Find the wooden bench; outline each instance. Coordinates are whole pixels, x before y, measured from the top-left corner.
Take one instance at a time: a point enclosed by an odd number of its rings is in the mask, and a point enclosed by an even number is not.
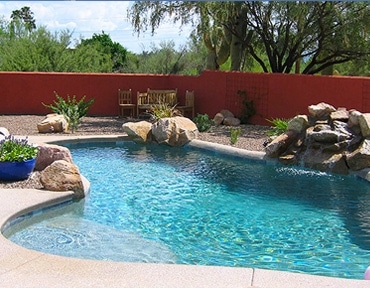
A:
[[[166,104],[171,106],[175,106],[177,103],[177,89],[173,90],[158,90],[148,89],[146,93],[137,92],[137,115],[139,115],[141,109],[147,111],[151,109],[154,105]]]

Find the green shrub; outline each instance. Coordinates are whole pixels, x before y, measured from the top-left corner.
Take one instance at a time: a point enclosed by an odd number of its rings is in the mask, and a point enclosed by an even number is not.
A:
[[[277,136],[287,131],[288,123],[289,120],[276,118],[271,120],[267,119],[265,120],[272,124],[275,125],[271,127],[271,130],[266,133],[269,136]]]
[[[83,96],[78,102],[75,95],[73,95],[72,98],[67,94],[67,101],[65,100],[54,91],[56,97],[58,101],[53,100],[55,105],[47,105],[42,103],[44,106],[50,109],[57,114],[63,115],[66,119],[72,132],[72,133],[77,130],[80,124],[81,120],[87,113],[90,107],[94,103],[94,99],[91,99],[85,102],[86,96]]]
[[[230,140],[231,144],[236,144],[238,140],[238,138],[241,132],[241,128],[239,127],[236,128],[232,127],[230,129]]]
[[[172,107],[168,104],[155,104],[157,105],[153,105],[149,111],[149,112],[155,119],[157,121],[162,118],[166,118],[175,116],[174,115],[175,107],[176,106]]]
[[[193,120],[193,121],[196,125],[199,131],[199,132],[203,132],[207,131],[214,125],[214,121],[211,119],[208,118],[210,117],[206,114],[197,114],[197,115]]]

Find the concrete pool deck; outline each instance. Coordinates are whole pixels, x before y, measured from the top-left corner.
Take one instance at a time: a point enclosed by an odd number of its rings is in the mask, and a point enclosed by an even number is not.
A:
[[[279,271],[249,268],[164,264],[132,263],[86,260],[52,255],[30,250],[17,245],[0,235],[0,288],[15,287],[123,287],[144,288],[161,287],[166,288],[181,287],[221,288],[236,287],[245,288],[249,287],[262,288],[332,287],[338,288],[342,287],[355,288],[370,287],[370,281],[345,279]],[[0,225],[1,231],[9,221],[32,211],[67,201],[72,198],[72,192],[49,192],[44,190],[24,189],[0,189],[1,204],[0,217]],[[86,136],[82,137],[45,136],[43,137],[29,137],[30,142],[79,141],[89,140],[108,141],[122,141],[123,137],[109,136]],[[249,154],[245,156],[260,159],[264,154],[236,150],[217,145],[212,148],[217,152],[226,152],[221,150],[226,149],[228,153]],[[193,145],[200,147],[204,144],[207,150],[209,144],[196,141]]]

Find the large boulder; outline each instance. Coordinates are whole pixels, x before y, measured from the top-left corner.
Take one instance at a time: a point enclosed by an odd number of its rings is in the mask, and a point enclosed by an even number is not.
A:
[[[305,152],[304,159],[303,157],[302,161],[305,167],[325,172],[330,172],[345,175],[349,173],[349,170],[346,164],[345,157],[341,153],[337,154],[329,153],[322,152],[318,150],[313,149]]]
[[[123,129],[134,142],[143,144],[146,143],[150,143],[152,139],[151,134],[152,136],[151,128],[152,130],[152,124],[149,122],[145,121],[141,121],[139,122],[128,122],[123,124],[122,127]]]
[[[72,163],[72,156],[69,149],[65,147],[57,145],[41,143],[42,144],[38,144],[38,154],[36,159],[35,170],[40,171],[44,170],[45,168],[54,162],[58,160],[63,160]]]
[[[66,119],[63,115],[55,114],[48,114],[45,119],[43,119],[39,124],[38,122],[37,126],[39,133],[54,133],[67,132],[69,128],[69,127],[68,123]]]
[[[197,128],[196,124],[189,119],[184,117],[180,117],[176,117],[166,118],[159,119],[152,127],[152,134],[154,139],[159,143],[165,143],[171,146],[177,147],[182,146],[194,139],[198,137],[199,132]]]
[[[40,175],[40,181],[44,188],[51,191],[74,191],[74,199],[79,199],[84,197],[84,189],[82,179],[78,168],[75,164],[62,160],[57,160],[43,170]]]

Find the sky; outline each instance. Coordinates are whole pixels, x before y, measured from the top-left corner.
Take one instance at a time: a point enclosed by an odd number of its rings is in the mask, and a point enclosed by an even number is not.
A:
[[[127,16],[127,8],[133,3],[128,1],[0,1],[0,18],[4,18],[9,21],[12,11],[20,9],[27,5],[34,14],[34,18],[37,26],[44,25],[50,32],[60,31],[64,29],[69,29],[73,34],[72,39],[91,38],[94,33],[99,34],[103,31],[110,36],[113,41],[119,43],[129,51],[136,53],[140,53],[144,51],[150,51],[152,43],[158,46],[161,41],[174,41],[177,49],[186,43],[191,32],[192,28],[186,26],[182,28],[170,22],[162,24],[153,37],[150,32],[140,33],[140,37],[133,33],[133,28]]]

